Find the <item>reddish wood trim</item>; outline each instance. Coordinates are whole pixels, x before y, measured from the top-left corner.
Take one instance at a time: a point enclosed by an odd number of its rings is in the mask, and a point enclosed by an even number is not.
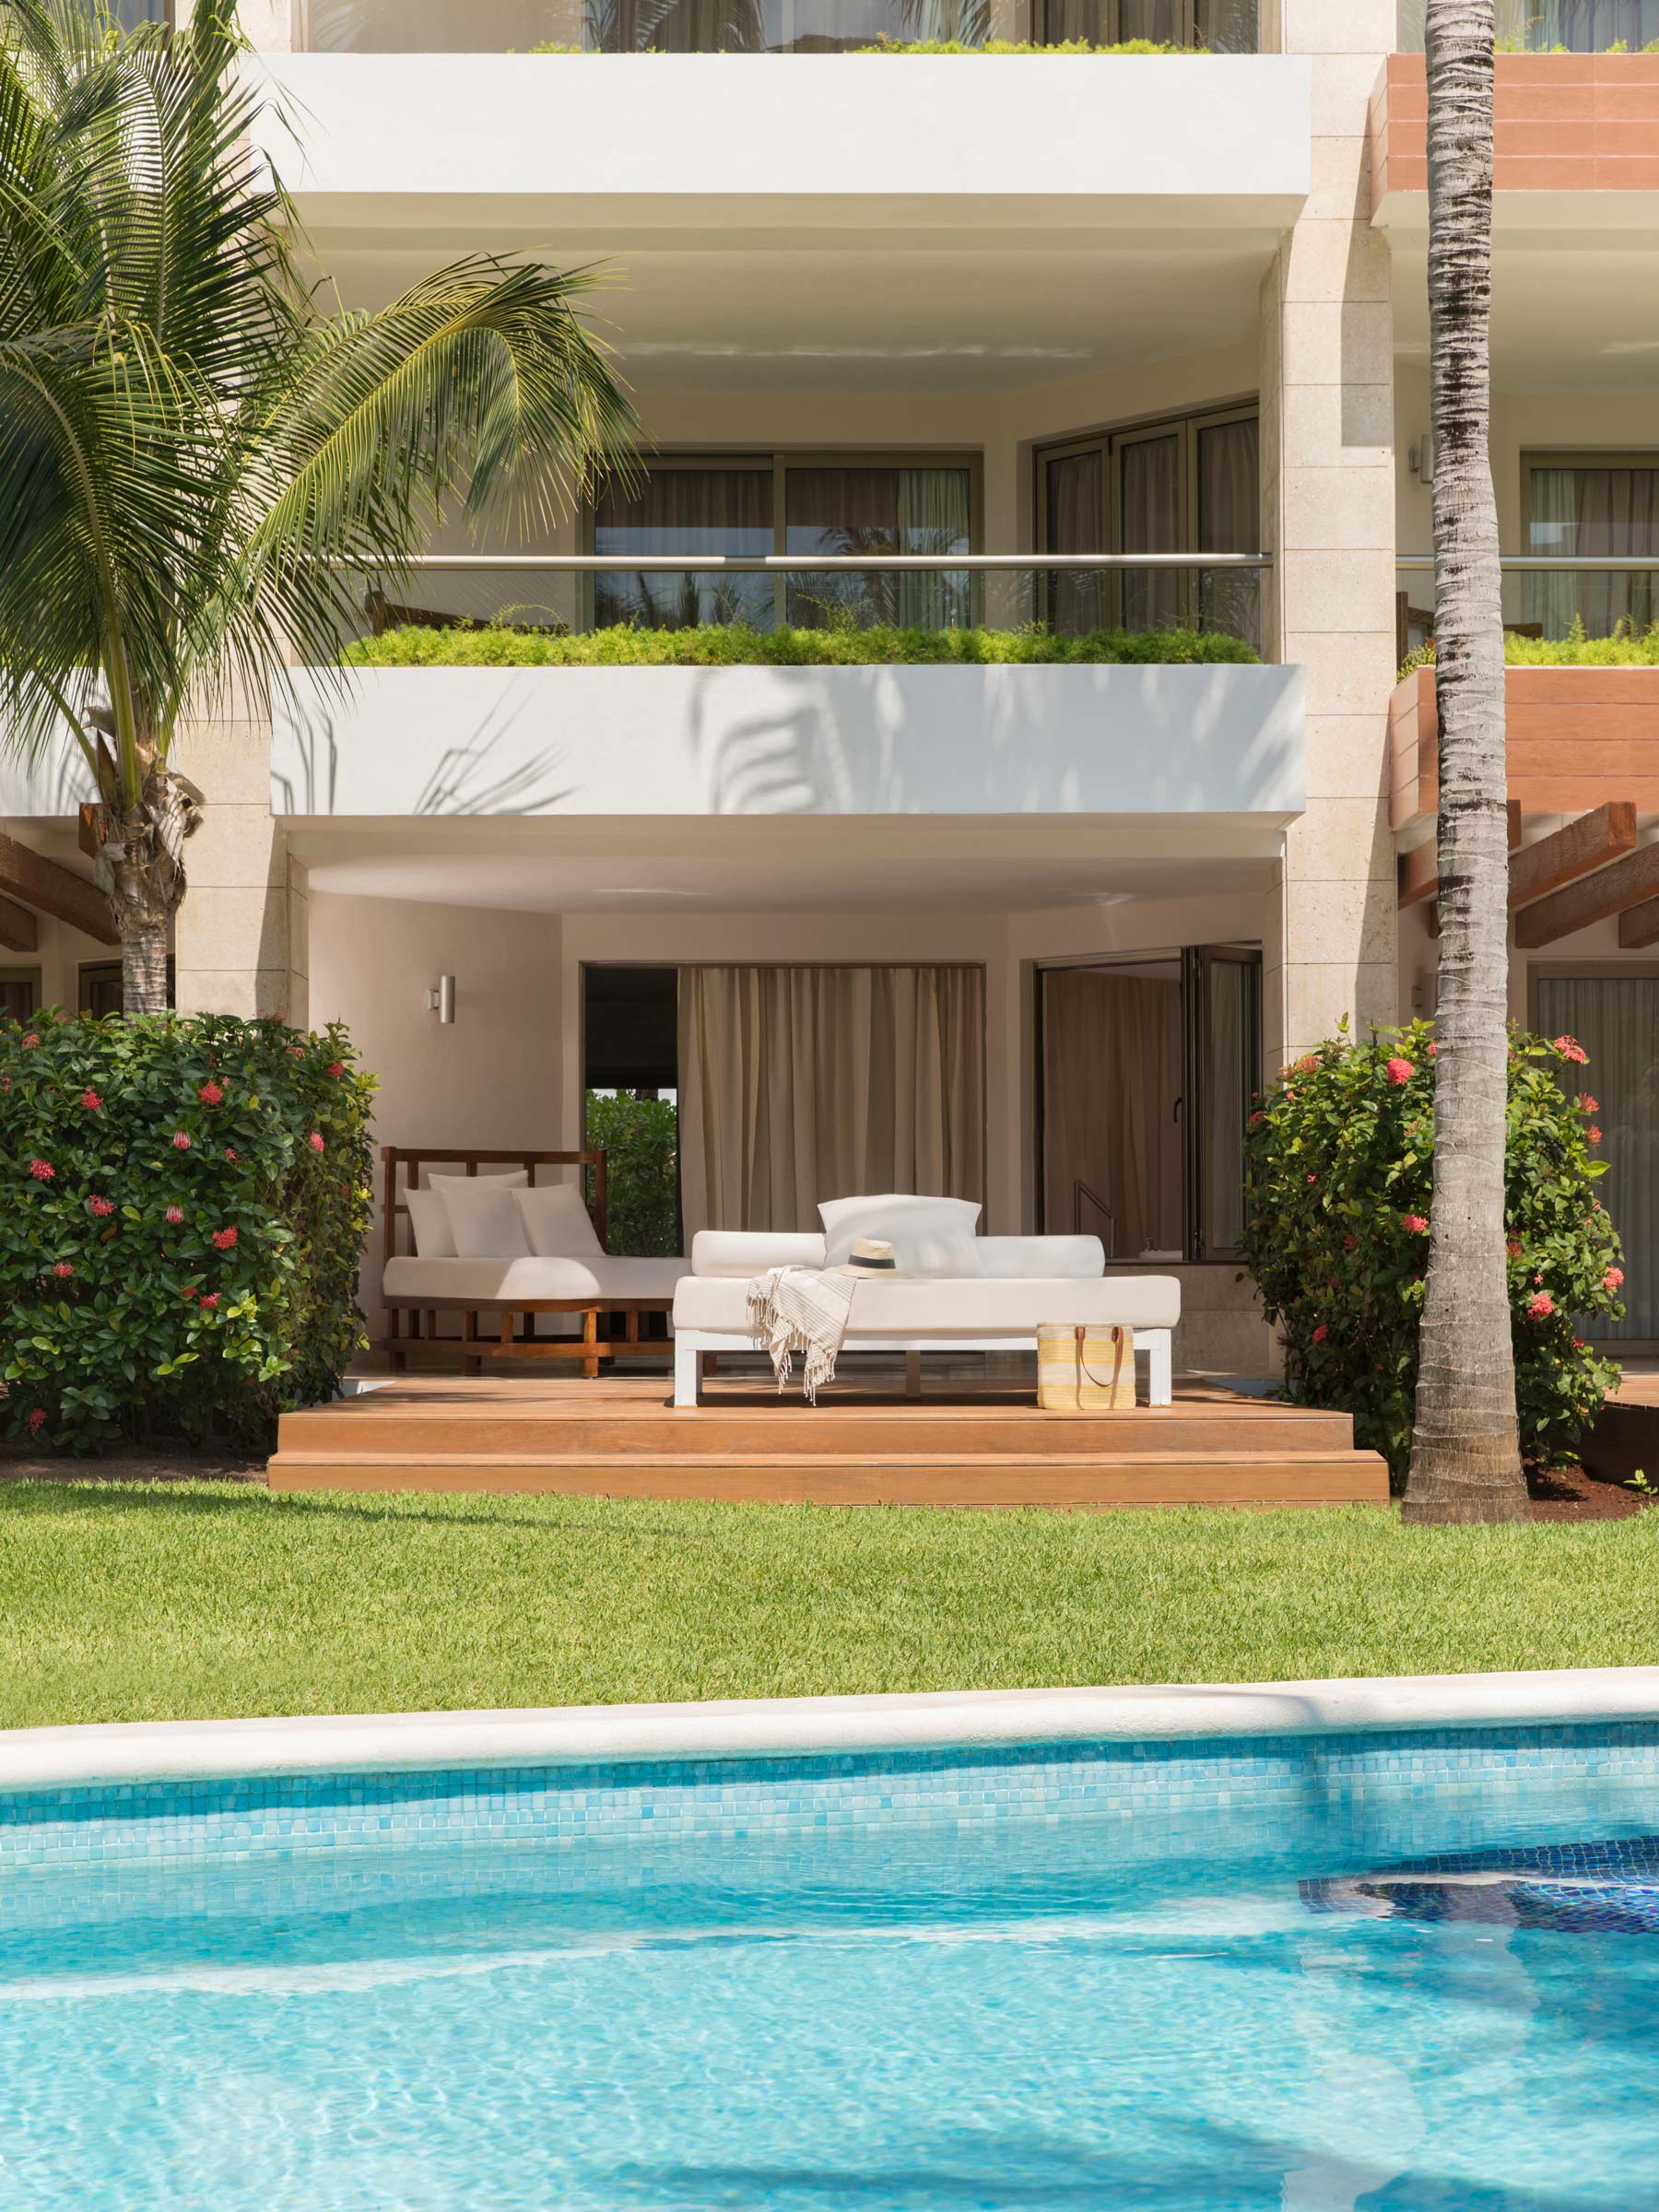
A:
[[[1561,829],[1511,855],[1509,903],[1512,909],[1522,907],[1602,866],[1605,863],[1634,849],[1637,837],[1636,807],[1630,801],[1611,801],[1569,823]]]
[[[1418,904],[1438,900],[1438,840],[1431,840],[1397,858],[1398,905],[1401,910]],[[1522,846],[1523,818],[1519,802],[1512,799],[1506,802],[1508,849],[1514,855]],[[1438,935],[1438,914],[1430,917],[1430,935]]]
[[[1515,941],[1518,948],[1536,948],[1659,896],[1659,844],[1638,848],[1594,874],[1521,911],[1515,924]]]
[[[105,945],[115,946],[120,942],[107,900],[93,883],[0,832],[0,894],[8,894]]]
[[[39,947],[39,927],[37,916],[27,908],[5,897],[0,897],[0,946],[16,952],[34,953]]]
[[[1659,898],[1653,898],[1626,910],[1619,915],[1618,934],[1619,946],[1626,949],[1638,949],[1649,947],[1659,942]]]

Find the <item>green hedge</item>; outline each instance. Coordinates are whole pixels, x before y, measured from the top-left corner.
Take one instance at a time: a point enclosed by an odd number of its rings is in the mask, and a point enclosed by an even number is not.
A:
[[[1576,618],[1568,635],[1559,639],[1535,639],[1504,631],[1505,664],[1513,666],[1659,666],[1659,623],[1640,630],[1623,623],[1611,636],[1590,638],[1580,619]],[[1398,672],[1400,680],[1419,667],[1435,665],[1436,651],[1431,640],[1409,654]]]
[[[359,1260],[371,1214],[369,1118],[373,1079],[359,1071],[343,1029],[305,1035],[278,1023],[219,1017],[92,1019],[46,1012],[27,1026],[0,1021],[0,1171],[9,1194],[0,1216],[0,1338],[10,1430],[47,1448],[87,1452],[125,1437],[221,1435],[265,1446],[284,1406],[333,1395],[350,1359],[367,1342],[355,1298]]]
[[[1431,1024],[1423,1022],[1358,1045],[1342,1033],[1281,1073],[1252,1116],[1246,1140],[1247,1260],[1284,1345],[1288,1384],[1299,1401],[1351,1412],[1358,1443],[1382,1452],[1398,1477],[1408,1462],[1433,1192],[1435,1047]],[[1592,1155],[1600,1136],[1583,1051],[1570,1036],[1551,1041],[1512,1031],[1509,1076],[1507,1159],[1508,1276],[1523,1450],[1530,1464],[1546,1465],[1568,1453],[1619,1377],[1617,1366],[1577,1335],[1576,1323],[1591,1315],[1623,1317],[1621,1245],[1593,1187],[1607,1165]]]
[[[1167,664],[1256,663],[1260,657],[1251,645],[1226,633],[1173,627],[1136,632],[1112,629],[1063,636],[1037,627],[1011,629],[896,627],[755,629],[742,624],[709,625],[668,629],[618,626],[575,634],[500,627],[442,629],[406,626],[358,642],[342,655],[347,665],[371,667],[677,665],[861,665],[967,664]]]
[[[1077,40],[1041,44],[1030,41],[989,41],[976,44],[955,40],[931,41],[896,41],[880,38],[873,44],[850,51],[857,54],[982,54],[995,56],[1036,54],[1087,55],[1167,55],[1206,51],[1168,42],[1136,39],[1104,44]],[[548,41],[535,43],[526,52],[535,55],[594,54],[597,49]],[[666,51],[647,47],[638,51],[642,55]]]
[[[648,1257],[676,1257],[681,1250],[677,1206],[677,1111],[672,1100],[641,1098],[626,1089],[608,1094],[590,1090],[586,1099],[586,1146],[606,1151],[607,1194],[606,1248],[615,1254]]]

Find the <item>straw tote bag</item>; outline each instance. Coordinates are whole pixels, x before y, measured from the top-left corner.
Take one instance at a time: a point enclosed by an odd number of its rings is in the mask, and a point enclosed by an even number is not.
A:
[[[1133,1330],[1124,1326],[1043,1324],[1038,1329],[1038,1401],[1041,1409],[1059,1412],[1097,1413],[1132,1410],[1136,1403]]]

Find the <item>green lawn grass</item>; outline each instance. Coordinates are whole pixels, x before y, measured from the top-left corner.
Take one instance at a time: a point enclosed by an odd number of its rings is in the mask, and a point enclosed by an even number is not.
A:
[[[723,1506],[477,1497],[273,1497],[256,1487],[19,1483],[0,1488],[0,1724],[1015,1686],[1292,1677],[1644,1663],[1659,1653],[1659,1513],[1601,1523],[1415,1532],[1377,1509],[1252,1514],[1197,1510],[1086,1515]]]

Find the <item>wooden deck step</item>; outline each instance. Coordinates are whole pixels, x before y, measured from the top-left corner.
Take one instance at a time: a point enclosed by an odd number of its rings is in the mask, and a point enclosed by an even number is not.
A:
[[[378,1408],[373,1395],[282,1417],[278,1452],[389,1456],[541,1454],[652,1459],[780,1453],[801,1456],[1018,1455],[1030,1459],[1148,1453],[1229,1455],[1241,1449],[1256,1456],[1282,1452],[1342,1453],[1354,1447],[1350,1417],[1288,1407],[1261,1409],[1236,1416],[1224,1409],[1175,1406],[1100,1416],[1055,1416],[1030,1406],[985,1408],[914,1404],[851,1408],[774,1404],[750,1407],[651,1408],[626,1414],[615,1406],[558,1411],[497,1405],[476,1412],[406,1402]]]
[[[474,1491],[843,1505],[911,1504],[997,1508],[1041,1506],[1088,1510],[1123,1506],[1201,1504],[1308,1506],[1388,1500],[1386,1465],[1376,1453],[1348,1451],[1244,1453],[1235,1448],[1223,1454],[1175,1451],[1032,1456],[1029,1453],[675,1453],[648,1460],[571,1453],[381,1453],[281,1449],[269,1465],[273,1490]]]

